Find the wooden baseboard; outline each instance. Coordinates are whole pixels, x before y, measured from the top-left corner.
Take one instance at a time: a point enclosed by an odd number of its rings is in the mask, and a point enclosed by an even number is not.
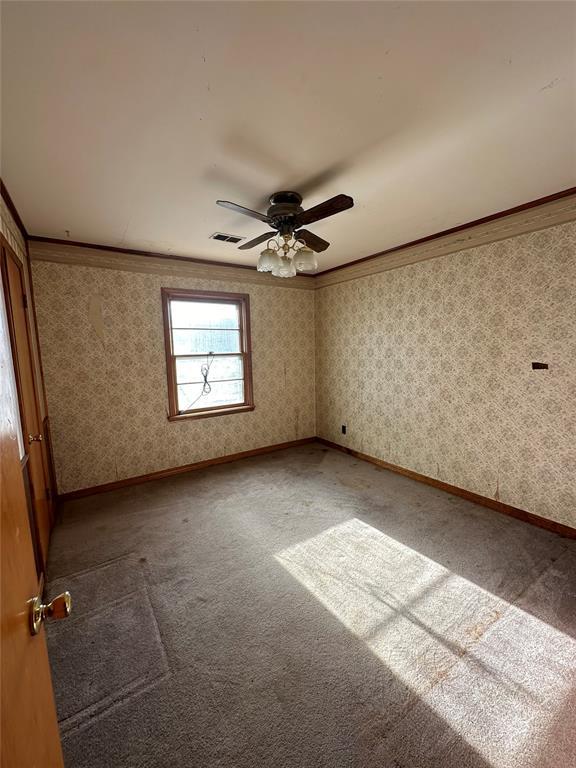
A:
[[[163,478],[238,460],[316,442],[315,436],[272,445],[214,458],[176,467],[95,486],[80,489],[58,495],[58,502],[67,501],[114,490]]]
[[[576,529],[504,503],[498,500],[483,496],[467,490],[385,461],[341,445],[321,437],[317,437],[317,441],[329,447],[343,452],[391,471],[397,473],[452,494],[456,495],[483,506],[555,533],[567,538],[576,539]]]
[[[336,443],[321,437],[309,437],[254,449],[155,472],[61,494],[57,497],[59,502],[66,501],[115,490],[129,486],[205,468],[246,458],[265,454],[289,448],[317,442],[383,468],[402,475],[481,505],[568,538],[576,539],[576,529],[490,498],[382,460]]]

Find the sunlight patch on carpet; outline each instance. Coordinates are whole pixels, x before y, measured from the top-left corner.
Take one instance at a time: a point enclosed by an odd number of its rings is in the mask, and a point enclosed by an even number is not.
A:
[[[573,684],[576,671],[576,640],[359,520],[351,519],[276,554],[275,559],[316,597],[349,631],[364,641],[371,651],[417,694],[422,704],[443,718],[456,733],[496,768],[519,765],[519,757],[539,754],[552,736],[550,729]],[[389,737],[398,740],[398,751],[402,751],[402,735],[394,732]],[[406,759],[416,759],[418,755],[406,755]]]

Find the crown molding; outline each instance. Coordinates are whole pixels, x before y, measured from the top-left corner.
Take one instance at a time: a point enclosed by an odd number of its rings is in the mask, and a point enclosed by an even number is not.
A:
[[[226,282],[239,282],[279,288],[314,290],[316,281],[310,276],[301,275],[285,280],[275,278],[267,273],[260,273],[254,268],[203,261],[165,255],[126,251],[117,248],[109,249],[102,246],[83,244],[75,244],[65,241],[57,241],[45,238],[31,237],[28,242],[31,261],[44,261],[72,265],[117,270],[140,273],[187,277],[196,279]]]
[[[315,283],[317,289],[364,277],[483,245],[576,220],[576,188],[572,189],[503,212],[447,231],[352,262],[316,275]]]
[[[87,248],[115,253],[136,255],[146,257],[153,257],[175,261],[182,261],[188,263],[193,263],[211,266],[233,267],[239,269],[253,270],[254,266],[237,264],[188,256],[177,254],[165,253],[114,246],[78,241],[67,239],[60,239],[42,236],[30,235],[27,240],[31,241],[49,243],[67,246],[77,246],[83,248]]]
[[[0,177],[0,195],[11,214],[15,224],[18,228],[23,238],[26,239],[28,234],[18,211],[13,201],[3,180]]]
[[[182,276],[206,280],[231,281],[287,288],[314,290],[390,270],[576,220],[576,186],[558,193],[386,250],[313,275],[299,275],[288,280],[280,280],[246,265],[237,265],[169,254],[165,254],[34,236],[27,239],[31,259],[135,272]],[[13,217],[8,216],[12,221],[11,232],[21,236]],[[2,213],[9,211],[3,198]],[[2,226],[7,228],[3,217]]]
[[[23,263],[26,261],[27,237],[27,233],[22,221],[3,181],[0,178],[0,231],[4,236],[13,251]]]

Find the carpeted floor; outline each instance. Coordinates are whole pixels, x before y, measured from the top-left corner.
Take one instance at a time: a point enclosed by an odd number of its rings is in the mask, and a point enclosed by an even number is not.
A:
[[[576,764],[576,543],[315,444],[313,444],[67,503],[54,533],[51,553],[49,595],[70,588],[75,602],[73,617],[47,628],[67,768],[165,767],[226,768],[567,768]]]

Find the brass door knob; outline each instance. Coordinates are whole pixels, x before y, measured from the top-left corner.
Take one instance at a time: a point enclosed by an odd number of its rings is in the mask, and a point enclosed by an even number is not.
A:
[[[43,438],[41,434],[34,435],[30,434],[29,433],[28,438],[29,444],[31,444],[34,442],[42,442]]]
[[[39,595],[30,601],[30,616],[31,634],[34,635],[38,634],[43,621],[47,619],[63,619],[70,615],[72,608],[72,599],[70,593],[67,591],[55,597],[49,604],[43,604]]]

